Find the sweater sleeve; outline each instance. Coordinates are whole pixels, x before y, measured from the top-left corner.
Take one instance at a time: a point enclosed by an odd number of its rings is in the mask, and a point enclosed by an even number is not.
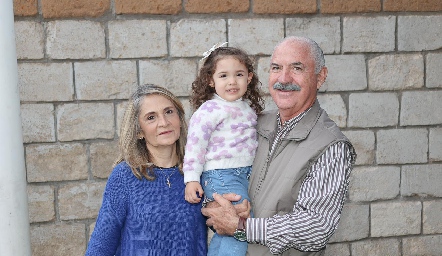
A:
[[[214,101],[207,101],[198,109],[193,114],[189,122],[189,126],[183,167],[184,177],[184,182],[186,183],[192,181],[200,181],[200,177],[202,173],[206,159],[205,158],[212,134],[215,130],[220,121],[219,122],[221,107]]]
[[[85,256],[108,256],[115,255],[120,245],[120,239],[123,226],[125,221],[128,196],[127,181],[127,174],[124,173],[124,167],[120,164],[114,168],[114,169],[108,180],[103,196],[103,201],[97,219],[94,230],[91,236]]]

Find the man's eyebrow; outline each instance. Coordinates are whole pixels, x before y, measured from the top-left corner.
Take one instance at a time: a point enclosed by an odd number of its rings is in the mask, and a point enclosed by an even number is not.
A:
[[[291,66],[297,66],[301,65],[303,66],[305,65],[301,62],[295,62],[288,64]],[[274,66],[283,66],[281,65],[276,63],[272,63],[269,65]]]
[[[302,65],[303,66],[305,65],[301,62],[294,62],[289,65],[293,66],[297,66]]]

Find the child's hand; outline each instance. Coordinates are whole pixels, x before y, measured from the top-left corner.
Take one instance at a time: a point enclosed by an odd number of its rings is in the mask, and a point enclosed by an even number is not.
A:
[[[186,183],[185,194],[185,200],[189,202],[190,203],[199,203],[201,200],[201,198],[204,193],[202,188],[199,182],[193,181]],[[199,198],[198,196],[199,193]],[[198,191],[198,195],[197,193]]]

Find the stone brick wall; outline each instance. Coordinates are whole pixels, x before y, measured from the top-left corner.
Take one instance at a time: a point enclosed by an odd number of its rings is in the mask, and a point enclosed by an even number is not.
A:
[[[324,49],[329,76],[319,95],[319,101],[354,144],[359,155],[352,175],[348,203],[345,207],[340,225],[327,250],[327,255],[442,255],[442,245],[442,2],[438,0],[272,0],[144,0],[14,0],[15,24],[24,143],[27,173],[32,249],[33,255],[83,255],[100,205],[103,190],[117,152],[118,129],[125,103],[132,90],[139,84],[152,83],[166,86],[181,98],[190,115],[188,97],[190,85],[196,75],[200,56],[215,43],[229,41],[231,46],[241,47],[254,56],[259,77],[266,93],[270,55],[275,44],[285,36],[302,35],[312,37]],[[275,108],[268,94],[266,108]]]

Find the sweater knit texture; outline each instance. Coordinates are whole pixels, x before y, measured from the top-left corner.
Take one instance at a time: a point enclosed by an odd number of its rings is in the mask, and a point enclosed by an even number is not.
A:
[[[153,168],[157,178],[151,182],[145,179],[140,180],[135,177],[126,162],[122,162],[115,167],[109,178],[104,192],[102,205],[86,252],[87,256],[133,255],[170,256],[181,255],[185,256],[192,255],[207,255],[207,230],[204,217],[201,213],[201,204],[190,204],[184,200],[184,189],[183,176],[176,167],[168,168]],[[170,189],[167,183],[167,177],[170,182]]]
[[[230,102],[223,99],[215,94],[213,99],[206,101],[195,111],[190,120],[183,169],[185,177],[183,182],[196,181],[200,181],[200,177],[203,171],[218,169],[224,169],[251,166],[253,161],[257,146],[257,136],[256,132],[257,116],[254,110],[249,106],[247,102],[241,99]]]

